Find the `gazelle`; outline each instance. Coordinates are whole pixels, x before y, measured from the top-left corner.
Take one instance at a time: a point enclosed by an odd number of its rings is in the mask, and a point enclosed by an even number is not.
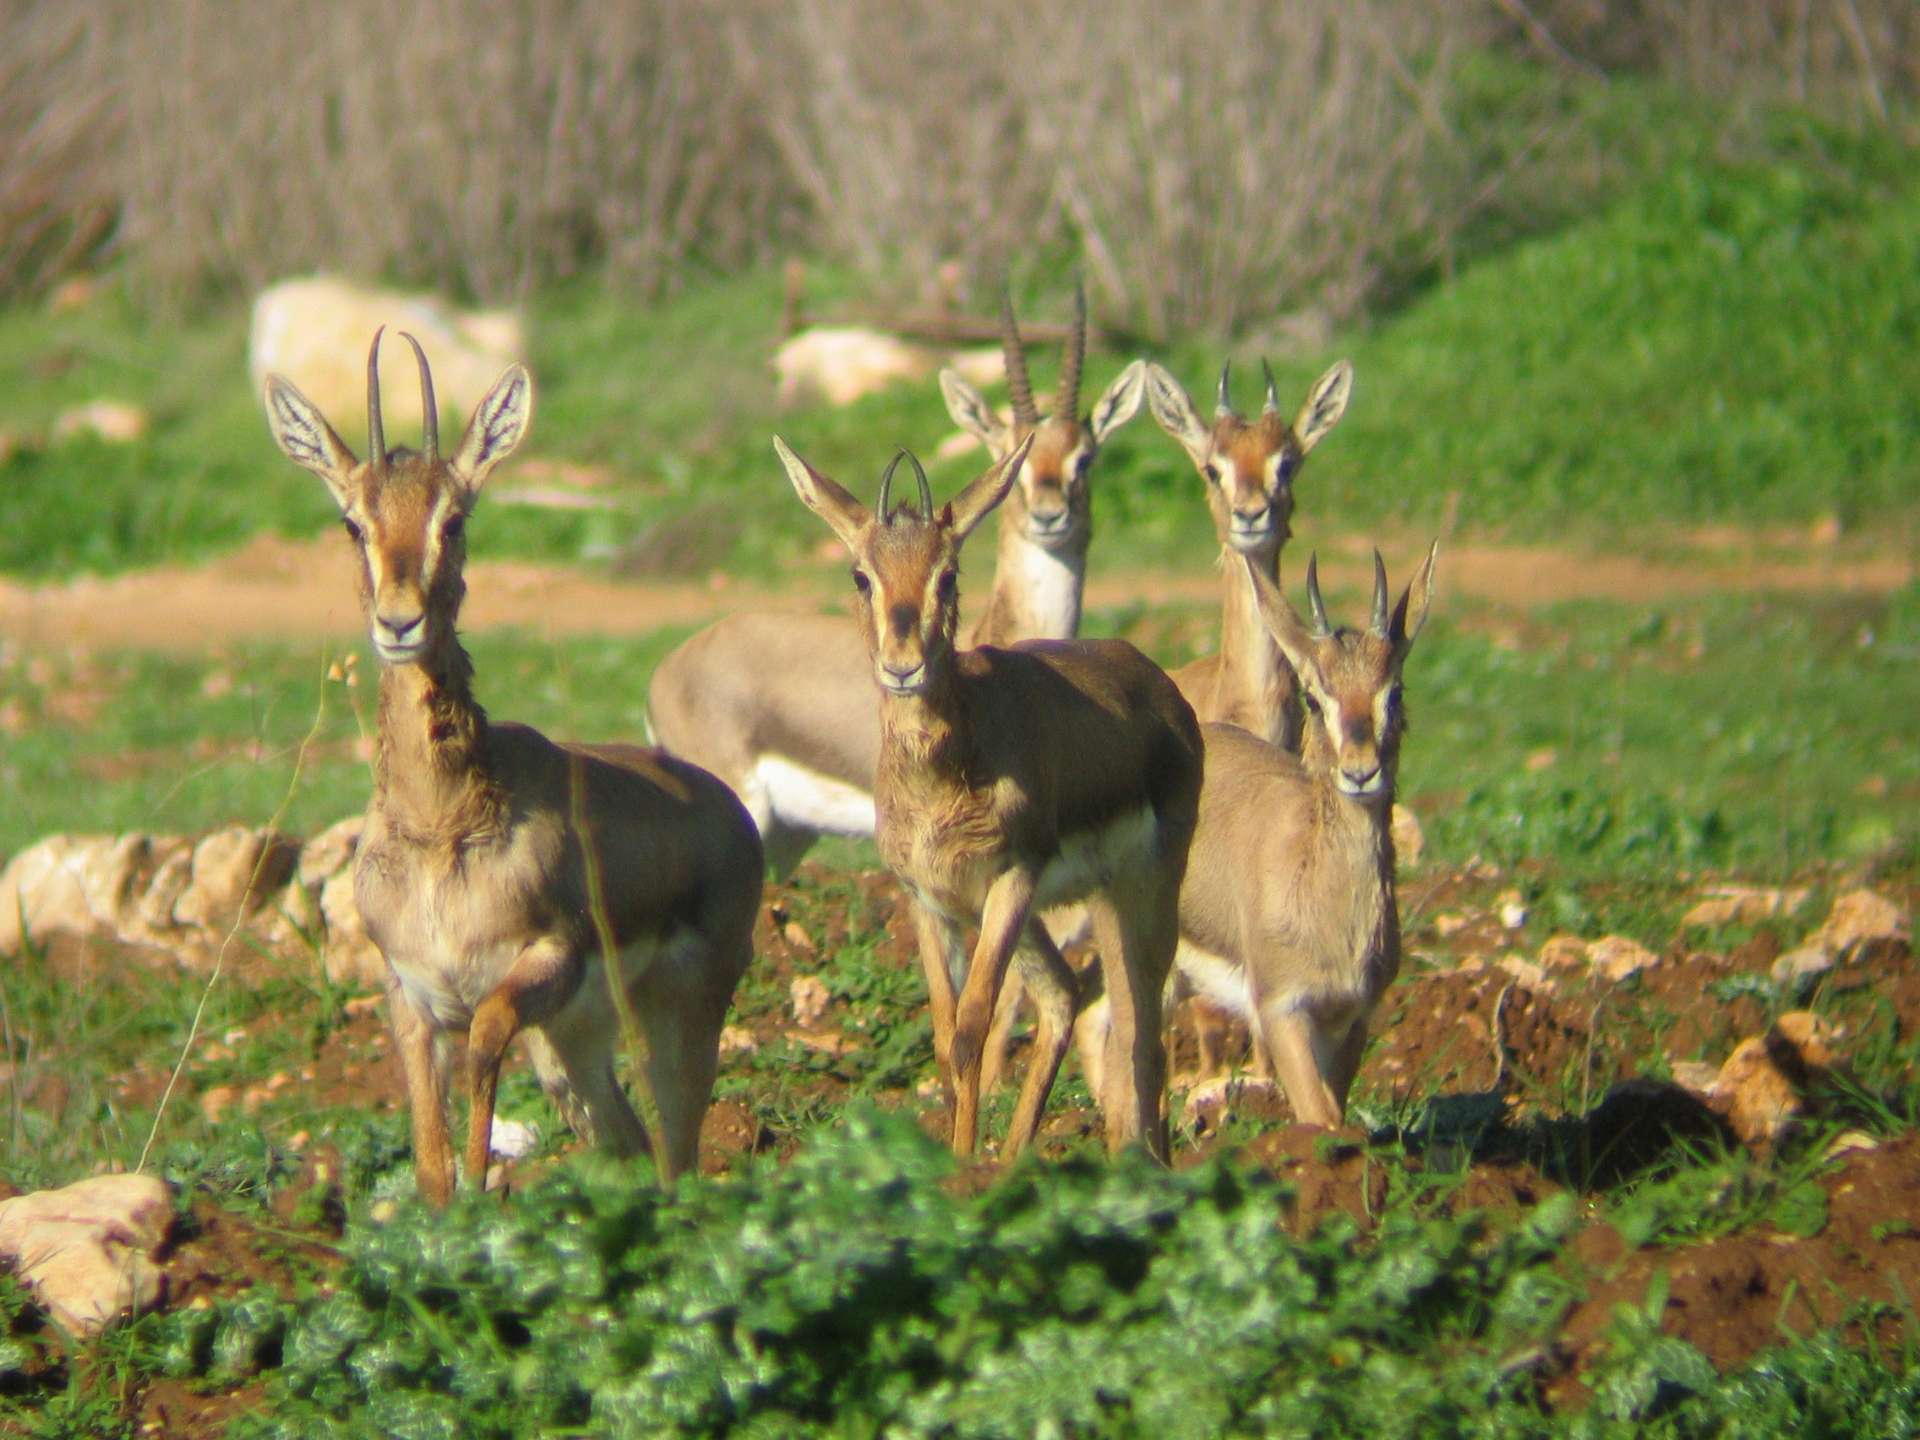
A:
[[[375,334],[368,362],[368,459],[360,462],[321,413],[286,380],[269,374],[263,390],[272,433],[285,454],[327,484],[358,556],[360,598],[382,674],[373,789],[355,863],[355,901],[390,970],[388,1007],[408,1091],[419,1190],[432,1204],[445,1205],[454,1191],[454,1158],[445,1108],[451,1032],[467,1033],[472,1105],[464,1163],[471,1183],[484,1186],[499,1070],[509,1041],[525,1027],[540,1081],[575,1126],[622,1154],[638,1152],[648,1140],[613,1071],[623,998],[647,1047],[646,1075],[663,1129],[652,1148],[664,1181],[692,1166],[717,1064],[719,1032],[736,982],[748,963],[763,877],[762,851],[748,815],[725,785],[687,762],[633,746],[558,746],[526,726],[491,723],[471,691],[472,666],[454,628],[464,592],[464,526],[488,474],[521,443],[532,413],[532,381],[523,366],[511,365],[479,404],[455,453],[442,457],[429,362],[414,337],[425,421],[421,450],[385,447]],[[601,930],[617,955],[617,975],[606,974]]]
[[[856,635],[836,616],[740,613],[710,624],[664,658],[648,686],[648,724],[652,740],[719,775],[739,793],[761,834],[775,875],[788,874],[818,834],[872,835],[875,826],[872,784],[881,741],[878,719],[867,697],[868,662]],[[1085,337],[1085,302],[1080,299],[1066,349],[1055,413],[1043,418],[1034,409],[1024,351],[1009,303],[1002,308],[1003,349],[1016,418],[1008,426],[959,375],[943,371],[941,386],[953,420],[983,441],[997,462],[1030,440],[1001,520],[998,560],[990,599],[972,634],[973,643],[1007,644],[1019,639],[1068,639],[1077,634],[1090,533],[1090,469],[1100,445],[1138,409],[1146,367],[1136,360],[1120,374],[1084,419],[1077,410]]]
[[[1256,565],[1267,580],[1277,583],[1280,553],[1289,536],[1294,483],[1305,457],[1342,417],[1351,392],[1352,368],[1345,360],[1334,365],[1314,384],[1291,426],[1283,419],[1275,378],[1263,360],[1266,397],[1259,417],[1249,422],[1232,408],[1230,364],[1221,370],[1214,422],[1204,423],[1185,389],[1158,364],[1147,366],[1147,404],[1158,423],[1182,446],[1206,483],[1206,496],[1221,547],[1224,592],[1219,650],[1170,673],[1203,722],[1233,723],[1290,751],[1299,749],[1300,708],[1295,678],[1266,629],[1240,560]]]
[[[1165,1159],[1161,1103],[1166,1077],[1160,1001],[1177,937],[1177,901],[1201,785],[1200,736],[1190,708],[1161,670],[1123,641],[1033,641],[1006,648],[957,649],[959,551],[967,536],[1006,495],[1033,442],[1025,439],[938,511],[918,460],[919,508],[891,506],[890,484],[901,455],[888,466],[874,511],[775,439],[776,448],[799,497],[828,523],[853,555],[857,627],[878,692],[880,751],[875,777],[878,848],[913,896],[920,955],[929,987],[937,1056],[954,1094],[954,1152],[969,1156],[977,1143],[981,1049],[1008,964],[1018,964],[1040,1011],[1036,1049],[1010,1126],[1009,1154],[1030,1144],[1071,1032],[1076,982],[1037,917],[1043,908],[1085,898],[1091,911],[1112,1006],[1104,1063],[1110,1082],[1102,1098],[1109,1149],[1139,1140]],[[963,926],[979,924],[971,956],[962,945]]]
[[[1185,389],[1163,366],[1148,362],[1144,387],[1149,408],[1158,423],[1183,446],[1206,483],[1206,496],[1221,546],[1224,596],[1219,651],[1169,672],[1202,721],[1230,723],[1292,751],[1299,749],[1299,702],[1295,677],[1267,632],[1240,560],[1256,565],[1277,584],[1280,553],[1290,534],[1294,481],[1307,454],[1342,417],[1351,391],[1352,367],[1342,360],[1316,381],[1291,426],[1282,419],[1275,377],[1263,360],[1265,399],[1259,418],[1248,422],[1232,406],[1230,361],[1221,371],[1214,422],[1205,424]],[[1021,992],[1017,981],[1007,989],[988,1042],[984,1084],[992,1090],[1003,1073]],[[1216,1066],[1223,1021],[1205,1012],[1197,1018],[1200,1070],[1209,1074]]]
[[[1308,714],[1299,758],[1227,724],[1204,725],[1206,768],[1199,823],[1181,893],[1178,971],[1184,983],[1250,1024],[1263,1039],[1296,1117],[1324,1127],[1340,1125],[1375,1006],[1400,966],[1400,941],[1390,820],[1405,722],[1401,696],[1403,663],[1431,607],[1437,541],[1414,580],[1390,610],[1385,568],[1376,550],[1373,602],[1367,627],[1357,630],[1329,626],[1313,561],[1306,572],[1311,624],[1302,621],[1253,557],[1241,561],[1258,597],[1261,617],[1301,682]],[[1082,1055],[1098,1068],[1103,1022],[1096,1007],[1089,1011]]]

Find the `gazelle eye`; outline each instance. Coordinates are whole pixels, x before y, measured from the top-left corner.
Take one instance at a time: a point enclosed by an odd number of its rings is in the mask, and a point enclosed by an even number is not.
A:
[[[343,517],[342,523],[351,540],[357,544],[363,539],[363,533],[361,527],[352,519]]]
[[[862,570],[856,569],[851,572],[853,582],[856,590],[860,595],[865,596],[870,593],[871,585],[869,577]]]
[[[947,571],[940,576],[937,585],[937,592],[940,599],[944,601],[951,601],[957,593],[957,577],[954,571]]]
[[[444,541],[449,543],[457,541],[463,536],[465,519],[464,515],[455,515],[444,524],[442,533]]]
[[[1217,465],[1211,461],[1206,461],[1203,466],[1203,474],[1209,483],[1217,485],[1220,480],[1220,473]]]

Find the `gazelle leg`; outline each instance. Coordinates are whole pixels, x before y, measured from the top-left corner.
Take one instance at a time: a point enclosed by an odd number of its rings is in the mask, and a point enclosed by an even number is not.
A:
[[[1021,967],[1016,964],[1005,979],[983,1050],[981,1073],[981,1091],[989,1094],[998,1087],[1004,1077],[1013,1031],[1026,991]]]
[[[1163,1024],[1163,992],[1177,942],[1177,875],[1171,887],[1146,880],[1112,887],[1093,909],[1097,941],[1106,982],[1109,1020],[1103,1066],[1103,1106],[1109,1151],[1116,1152],[1129,1143],[1143,1142],[1155,1157],[1165,1162],[1168,1150],[1163,1113],[1166,1072]]]
[[[1342,1122],[1352,1084],[1357,1074],[1363,1055],[1368,1034],[1368,1018],[1362,1017],[1352,1023],[1348,1030],[1335,1047],[1331,1060],[1328,1084],[1339,1117]]]
[[[466,1168],[470,1183],[484,1189],[487,1170],[499,1072],[508,1045],[522,1026],[541,1022],[559,1010],[581,982],[581,964],[559,944],[539,940],[522,951],[499,986],[477,1006],[469,1028],[468,1055],[472,1099],[466,1153]]]
[[[1315,1024],[1310,1014],[1294,1006],[1262,1005],[1259,1009],[1261,1028],[1279,1080],[1299,1121],[1335,1129],[1341,1122],[1341,1107],[1323,1075],[1316,1047]]]
[[[429,1204],[442,1208],[451,1201],[455,1182],[454,1154],[446,1114],[446,1039],[432,1022],[396,984],[387,993],[389,1020],[407,1089],[418,1190]]]
[[[965,956],[958,927],[916,900],[913,909],[918,951],[927,983],[937,1070],[950,1108],[954,1104],[951,1052],[959,978],[964,978]]]
[[[1005,1154],[1010,1158],[1025,1149],[1036,1135],[1044,1107],[1071,1039],[1076,1005],[1076,983],[1072,971],[1056,949],[1043,926],[1029,920],[1024,941],[1017,952],[1014,977],[1027,973],[1026,989],[1033,995],[1038,1016],[1032,1056],[1009,1130]]]
[[[980,933],[955,1010],[950,1055],[955,1095],[953,1148],[956,1155],[970,1157],[977,1148],[982,1051],[1006,970],[1026,928],[1034,887],[1033,875],[1017,866],[1002,873],[990,886],[982,911]]]

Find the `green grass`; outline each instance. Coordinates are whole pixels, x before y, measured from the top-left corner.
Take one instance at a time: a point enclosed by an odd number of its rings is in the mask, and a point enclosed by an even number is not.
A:
[[[1463,239],[1455,278],[1408,273],[1399,308],[1309,354],[1275,355],[1288,405],[1336,354],[1352,355],[1359,369],[1354,407],[1302,479],[1300,535],[1435,523],[1455,492],[1468,529],[1522,536],[1655,544],[1663,522],[1803,522],[1826,514],[1889,538],[1913,525],[1920,441],[1920,161],[1892,140],[1845,136],[1792,113],[1769,116],[1727,139],[1717,114],[1638,82],[1597,91],[1549,87],[1492,67],[1479,105],[1513,110],[1513,136],[1547,120],[1587,137],[1609,179],[1514,197]],[[614,509],[579,513],[491,506],[486,519],[494,552],[566,560],[605,557],[650,534],[686,568],[779,569],[821,539],[769,456],[774,431],[857,488],[868,486],[896,442],[927,451],[951,428],[931,382],[874,396],[842,411],[776,408],[770,364],[780,300],[777,276],[764,272],[695,280],[667,302],[646,309],[588,279],[529,300],[539,414],[528,453],[609,466]],[[274,450],[244,372],[244,314],[225,308],[165,320],[140,313],[112,286],[90,309],[58,316],[20,308],[0,315],[0,426],[43,435],[61,408],[104,393],[148,404],[155,424],[141,443],[25,447],[0,466],[10,502],[0,570],[38,578],[210,555],[259,530],[312,534],[332,519],[325,492]],[[1189,463],[1144,416],[1118,435],[1099,471],[1101,559],[1198,565],[1211,551],[1209,527]],[[1229,348],[1220,337],[1195,336],[1161,357],[1203,401]],[[1129,356],[1097,353],[1085,381],[1090,398]],[[823,273],[813,287],[825,311],[846,295],[846,277]],[[978,466],[977,456],[937,467],[936,484],[951,487]],[[1061,295],[1022,296],[1029,315],[1061,313]],[[1056,357],[1035,352],[1035,386],[1049,386]],[[1240,351],[1245,387],[1256,355]],[[351,437],[360,416],[335,417]]]

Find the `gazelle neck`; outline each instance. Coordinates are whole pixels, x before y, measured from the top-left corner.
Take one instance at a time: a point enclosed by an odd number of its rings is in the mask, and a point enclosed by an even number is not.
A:
[[[999,520],[995,570],[988,602],[970,636],[971,644],[1007,645],[1025,639],[1070,639],[1078,636],[1089,536],[1083,531],[1070,546],[1054,549],[1037,544],[1026,535],[1024,525],[1004,511]]]
[[[1263,723],[1248,726],[1255,734],[1284,749],[1298,750],[1301,737],[1297,679],[1281,655],[1260,614],[1256,593],[1242,571],[1241,553],[1223,545],[1221,559],[1224,575],[1219,684],[1225,690],[1228,713],[1249,718],[1261,717]],[[1253,562],[1278,585],[1280,546],[1276,544],[1271,551],[1253,557]]]
[[[397,828],[418,838],[457,838],[488,828],[501,818],[506,804],[487,762],[487,717],[471,693],[472,662],[456,639],[449,638],[415,662],[383,665],[380,686],[379,726],[374,769],[374,802]]]

